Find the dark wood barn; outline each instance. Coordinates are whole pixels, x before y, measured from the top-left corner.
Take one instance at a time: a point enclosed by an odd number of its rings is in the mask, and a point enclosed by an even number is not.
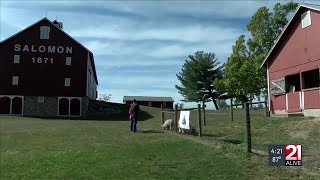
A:
[[[139,105],[145,106],[156,107],[160,108],[162,104],[164,106],[162,107],[169,109],[173,109],[174,104],[173,106],[174,101],[172,97],[160,97],[142,96],[124,96],[123,101],[124,104],[132,104],[132,103],[135,98]]]
[[[34,116],[84,116],[88,108],[88,103],[89,99],[96,99],[97,95],[97,87],[98,83],[93,56],[92,52],[63,31],[61,22],[53,21],[44,18],[7,39],[1,41],[0,48],[1,59],[0,60],[0,114]]]

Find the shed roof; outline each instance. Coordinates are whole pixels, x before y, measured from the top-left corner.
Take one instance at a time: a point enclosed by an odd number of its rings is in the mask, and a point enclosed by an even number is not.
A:
[[[144,101],[159,102],[174,102],[173,98],[171,97],[161,97],[145,96],[124,96],[123,101],[133,101],[135,99],[138,101]]]
[[[293,20],[297,15],[297,13],[301,8],[305,8],[310,9],[317,11],[320,11],[320,5],[309,4],[303,3],[305,4],[300,4],[299,7],[298,7],[290,21],[289,21],[281,33],[278,37],[274,44],[270,50],[262,63],[260,67],[263,67],[267,61],[268,61],[269,57],[279,42],[282,38],[284,33],[286,33],[288,28]]]

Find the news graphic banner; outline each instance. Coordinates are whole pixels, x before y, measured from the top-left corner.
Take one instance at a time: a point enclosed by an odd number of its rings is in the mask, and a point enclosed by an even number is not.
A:
[[[270,144],[268,147],[268,156],[269,166],[302,166],[302,145],[300,144],[278,144],[280,145],[274,144]]]

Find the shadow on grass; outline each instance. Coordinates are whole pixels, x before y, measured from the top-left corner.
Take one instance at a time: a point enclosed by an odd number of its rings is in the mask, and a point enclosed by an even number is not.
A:
[[[162,131],[153,130],[149,129],[150,130],[142,130],[139,132],[144,133],[165,133]]]
[[[230,139],[232,140],[221,140],[224,142],[234,144],[240,144],[244,142],[239,140],[234,140]]]
[[[103,114],[91,115],[88,117],[75,117],[51,116],[41,116],[43,117],[35,116],[25,116],[28,117],[41,119],[50,120],[83,120],[88,121],[86,120],[95,121],[129,121],[128,113],[126,112],[120,112],[122,113],[107,114]],[[138,121],[145,121],[150,119],[154,117],[154,116],[145,111],[140,111],[139,117]]]
[[[202,134],[202,136],[209,137],[213,137],[217,138],[218,137],[222,137],[222,135],[218,135],[210,134]]]

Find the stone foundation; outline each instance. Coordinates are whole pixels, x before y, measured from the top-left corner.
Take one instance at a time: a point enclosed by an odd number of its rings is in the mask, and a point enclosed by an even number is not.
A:
[[[57,112],[58,102],[57,97],[44,97],[44,102],[38,102],[38,96],[25,96],[24,99],[24,116],[57,116]]]
[[[305,109],[303,112],[304,116],[309,117],[320,117],[320,109]]]

